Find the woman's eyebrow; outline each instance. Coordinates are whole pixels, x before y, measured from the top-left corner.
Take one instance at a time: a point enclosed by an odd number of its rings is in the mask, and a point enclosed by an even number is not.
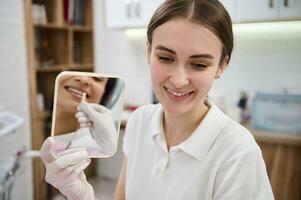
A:
[[[164,45],[159,45],[154,49],[160,50],[167,51],[171,53],[176,55],[176,52],[168,48],[163,46]]]
[[[193,55],[189,57],[192,58],[203,58],[210,59],[214,59],[214,57],[210,54],[196,54],[198,55]]]
[[[198,54],[190,56],[190,58],[202,58],[211,59],[215,59],[213,58],[215,57],[210,54]],[[155,49],[160,50],[167,51],[171,53],[176,55],[176,52],[171,49],[168,48],[162,45],[158,45]]]

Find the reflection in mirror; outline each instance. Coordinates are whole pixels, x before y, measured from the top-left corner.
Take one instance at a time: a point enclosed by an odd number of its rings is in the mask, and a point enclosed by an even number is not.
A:
[[[94,73],[75,72],[61,72],[56,80],[52,126],[52,135],[54,139],[54,153],[58,155],[63,153],[66,149],[82,148],[86,149],[90,157],[108,157],[113,155],[116,151],[118,138],[119,129],[121,118],[121,114],[123,107],[124,83],[120,78]]]

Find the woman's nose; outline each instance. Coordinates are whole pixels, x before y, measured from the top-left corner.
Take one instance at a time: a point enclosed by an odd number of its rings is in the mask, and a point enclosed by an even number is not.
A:
[[[174,87],[179,88],[180,88],[188,84],[189,82],[189,78],[186,72],[184,67],[180,66],[177,66],[174,70],[170,77],[170,81],[173,85]]]
[[[90,84],[90,77],[84,76],[75,76],[75,80],[81,84],[88,85]]]

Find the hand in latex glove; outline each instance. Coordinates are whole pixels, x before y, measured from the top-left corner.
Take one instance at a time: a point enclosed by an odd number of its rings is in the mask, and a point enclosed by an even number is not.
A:
[[[97,104],[83,102],[79,105],[78,110],[79,112],[76,113],[76,117],[77,117],[81,127],[88,127],[91,131],[92,136],[104,153],[111,156],[114,152],[117,144],[117,132],[116,128],[111,111],[105,107],[101,105]]]
[[[85,175],[83,170],[90,164],[90,160],[88,155],[85,149],[81,148],[76,148],[68,149],[59,153],[55,155],[53,154],[52,149],[54,145],[54,142],[52,138],[47,138],[44,142],[40,151],[40,155],[45,165],[46,169],[46,173],[45,180],[59,190],[62,194],[66,196],[68,200],[94,200],[94,192],[92,186],[88,182]]]

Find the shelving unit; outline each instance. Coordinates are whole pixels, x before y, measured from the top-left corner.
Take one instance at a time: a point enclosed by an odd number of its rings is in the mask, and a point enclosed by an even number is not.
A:
[[[250,128],[249,125],[245,125],[254,136],[262,151],[263,156],[274,195],[276,200],[284,200],[288,199],[293,200],[297,200],[301,199],[301,193],[300,189],[301,185],[301,134],[277,133],[271,132],[258,130]]]
[[[92,72],[94,69],[93,44],[93,6],[93,0],[24,0],[26,30],[28,57],[28,70],[30,85],[30,99],[32,142],[32,149],[39,150],[46,137],[50,136],[51,119],[55,77],[62,71],[71,70]],[[44,200],[50,198],[51,188],[44,180],[45,174],[44,166],[40,159],[38,158],[33,160],[34,200]],[[37,4],[41,7],[42,17],[45,12],[47,20],[40,21],[36,14],[36,8]],[[92,162],[86,173],[88,177],[95,175],[95,161]]]

